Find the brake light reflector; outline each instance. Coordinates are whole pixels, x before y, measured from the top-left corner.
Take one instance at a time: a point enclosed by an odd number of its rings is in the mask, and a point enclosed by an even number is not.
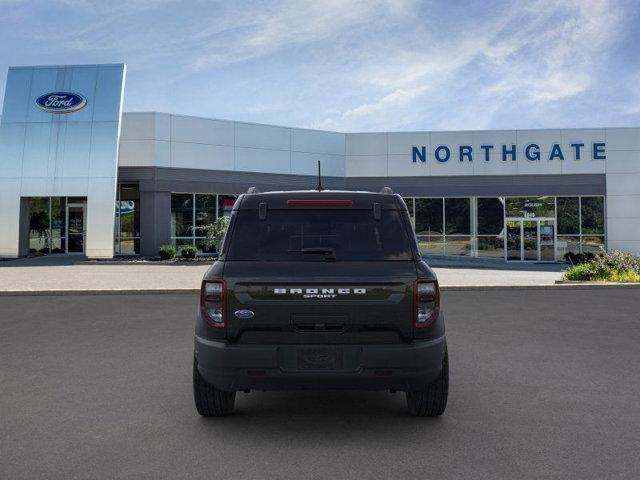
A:
[[[225,312],[226,290],[226,284],[222,281],[217,281],[203,280],[201,288],[200,305],[201,313],[203,317],[211,327],[218,328],[224,328],[225,324]]]
[[[420,280],[416,282],[414,289],[414,311],[415,319],[414,324],[416,328],[425,328],[429,326],[438,318],[440,306],[440,300],[439,287],[436,280]]]
[[[352,200],[287,200],[287,206],[290,207],[350,207],[354,204]]]

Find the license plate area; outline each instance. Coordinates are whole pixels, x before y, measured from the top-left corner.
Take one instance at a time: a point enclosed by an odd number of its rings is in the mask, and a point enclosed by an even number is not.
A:
[[[361,347],[344,345],[339,346],[321,345],[291,345],[279,347],[279,366],[282,371],[287,372],[335,372],[340,371],[345,372],[349,371],[351,372],[359,370],[360,366]]]
[[[297,369],[302,371],[317,370],[340,370],[344,369],[344,353],[342,348],[330,347],[310,347],[306,348],[297,348]]]

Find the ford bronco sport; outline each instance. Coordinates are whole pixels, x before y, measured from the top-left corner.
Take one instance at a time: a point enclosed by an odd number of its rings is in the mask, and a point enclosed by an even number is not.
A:
[[[219,257],[203,277],[195,334],[193,384],[196,409],[203,416],[220,416],[232,412],[237,391],[291,389],[357,389],[405,391],[409,413],[420,416],[438,416],[445,411],[448,392],[448,356],[438,282],[434,274],[419,254],[406,205],[401,197],[386,188],[380,193],[337,191],[307,191],[248,193],[240,196],[235,203]]]

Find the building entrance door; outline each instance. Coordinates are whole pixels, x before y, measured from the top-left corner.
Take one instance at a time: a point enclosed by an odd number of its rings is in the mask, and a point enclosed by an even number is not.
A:
[[[546,261],[551,262],[555,261],[555,219],[546,218],[542,219],[511,218],[506,220],[506,230],[507,236],[505,244],[505,259],[508,261]]]
[[[67,203],[66,214],[67,236],[67,254],[85,254],[86,220],[86,204],[82,203]]]

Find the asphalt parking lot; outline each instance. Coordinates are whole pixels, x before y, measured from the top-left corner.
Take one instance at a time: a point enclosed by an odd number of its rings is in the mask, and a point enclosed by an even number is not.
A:
[[[0,479],[168,478],[275,478],[530,479],[587,479],[638,478],[640,441],[640,290],[551,290],[447,291],[443,296],[447,317],[451,373],[449,407],[440,419],[413,418],[406,413],[403,395],[384,392],[279,392],[239,394],[236,415],[219,419],[203,419],[195,413],[191,391],[192,319],[197,300],[195,295],[169,295],[0,297]]]

